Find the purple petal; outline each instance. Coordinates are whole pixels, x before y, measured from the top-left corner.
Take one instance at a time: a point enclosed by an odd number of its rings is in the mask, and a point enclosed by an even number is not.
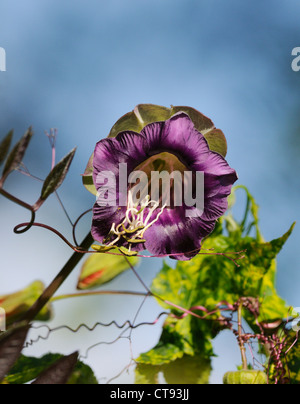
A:
[[[94,156],[94,180],[96,185],[97,175],[103,171],[110,171],[115,174],[118,184],[119,172],[119,164],[126,163],[128,175],[141,164],[152,156],[165,152],[173,154],[186,166],[187,170],[204,172],[204,211],[201,217],[186,217],[186,207],[171,209],[166,208],[159,218],[144,234],[145,244],[132,245],[132,250],[140,251],[146,247],[152,255],[169,255],[173,258],[180,260],[190,259],[200,251],[202,239],[213,231],[216,220],[225,213],[228,205],[227,198],[231,191],[232,185],[237,179],[236,173],[220,154],[210,151],[207,142],[203,135],[196,130],[192,121],[185,113],[178,113],[165,122],[157,122],[146,126],[140,134],[133,132],[122,132],[116,138],[103,140],[97,144]],[[95,204],[94,211],[92,234],[96,240],[103,242],[109,233],[113,223],[117,225],[121,223],[125,217],[126,208],[118,209],[113,207],[103,208]],[[152,222],[158,215],[157,210],[151,219]],[[117,188],[117,205],[119,200],[119,191]],[[123,245],[127,242],[123,240],[117,245]]]
[[[237,177],[235,172],[233,173],[220,176],[214,174],[206,173],[205,174],[204,178],[205,194],[205,198],[211,198],[217,195],[229,196],[231,192],[232,186],[232,184],[236,181]]]
[[[235,170],[230,167],[227,162],[222,156],[215,152],[210,151],[207,157],[204,161],[200,161],[195,164],[193,168],[196,171],[201,171],[206,174],[212,174],[219,177],[224,176],[230,176],[231,181],[235,182],[238,178]]]
[[[92,234],[93,238],[97,241],[101,243],[108,235],[114,222],[118,224],[121,223],[125,215],[126,208],[121,209],[116,207],[101,207],[96,203],[94,206],[93,211]]]
[[[200,161],[205,161],[210,152],[207,142],[202,134],[196,130],[193,123],[186,113],[178,113],[166,122],[157,122],[146,126],[141,132],[147,139],[149,148],[148,153],[152,155],[166,151],[173,154],[184,164],[188,167]]]
[[[226,211],[228,207],[228,202],[227,197],[212,197],[214,198],[209,198],[205,199],[205,202],[204,211],[201,217],[202,220],[207,221],[215,221],[222,216],[223,216]]]
[[[119,164],[126,163],[129,173],[138,165],[148,158],[145,151],[147,145],[146,140],[143,135],[133,132],[123,132],[113,139],[105,139],[101,141],[96,145],[93,164],[94,166],[94,182],[96,185],[96,179],[99,172],[106,171],[110,171],[117,176],[119,175]]]
[[[171,255],[171,258],[181,260],[188,260],[197,255],[201,248],[201,243],[202,239],[213,231],[215,225],[215,221],[209,222],[205,222],[198,218],[185,218],[185,209],[181,208],[177,208],[175,209],[166,209],[163,214],[156,223],[145,232],[145,237],[146,241],[145,245],[148,251],[154,255]]]

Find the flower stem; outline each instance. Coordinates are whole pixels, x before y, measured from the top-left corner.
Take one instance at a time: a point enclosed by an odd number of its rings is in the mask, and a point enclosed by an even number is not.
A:
[[[242,301],[239,305],[238,310],[238,336],[240,349],[241,353],[243,370],[247,370],[248,368],[246,353],[246,350],[242,337],[243,332],[242,327],[242,315],[243,303]]]
[[[34,304],[26,313],[22,320],[30,322],[34,320],[35,318],[47,303],[48,303],[59,288],[72,272],[77,265],[83,257],[84,253],[75,252],[59,273],[52,282],[45,290],[38,300]],[[84,240],[80,246],[84,251],[88,250],[94,242],[93,236],[89,233]]]
[[[12,195],[6,191],[0,186],[0,195],[1,193],[4,197],[17,204],[28,210],[32,211],[34,210],[32,206],[26,203]]]

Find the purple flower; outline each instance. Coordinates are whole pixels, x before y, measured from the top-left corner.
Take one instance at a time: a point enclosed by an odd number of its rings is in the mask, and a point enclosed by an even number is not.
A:
[[[116,247],[125,248],[130,252],[135,252],[147,249],[153,255],[170,255],[173,259],[188,260],[200,252],[202,240],[214,230],[216,220],[224,214],[228,206],[227,198],[230,194],[232,186],[237,179],[237,174],[220,154],[211,151],[205,138],[200,132],[196,130],[192,121],[187,114],[180,112],[164,122],[156,122],[145,126],[141,133],[137,133],[130,131],[119,133],[117,137],[101,140],[96,146],[93,163],[94,167],[93,179],[98,192],[103,184],[97,184],[100,173],[111,171],[116,179],[116,206],[101,206],[97,202],[94,207],[93,214],[92,234],[95,240],[108,247]],[[183,202],[179,207],[174,201],[174,195],[169,206],[162,204],[161,200],[151,200],[149,193],[143,196],[139,204],[135,204],[132,197],[131,187],[121,188],[118,181],[124,173],[119,169],[127,166],[127,179],[133,172],[144,171],[149,179],[149,185],[151,186],[151,172],[167,171],[171,173],[175,171],[192,173],[191,180],[195,186],[196,173],[204,173],[203,191],[204,209],[200,210],[197,206],[192,207]],[[119,202],[124,201],[124,196],[127,201],[126,207]],[[196,191],[192,188],[194,197]]]

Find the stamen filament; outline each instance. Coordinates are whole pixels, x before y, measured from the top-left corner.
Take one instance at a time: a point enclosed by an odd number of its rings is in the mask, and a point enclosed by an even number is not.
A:
[[[129,189],[128,196],[128,204],[124,220],[119,224],[113,223],[110,231],[105,241],[106,242],[110,242],[106,247],[111,247],[118,243],[123,238],[129,245],[128,249],[122,247],[123,252],[126,251],[130,255],[135,253],[131,251],[132,245],[136,244],[145,243],[144,234],[153,224],[157,222],[164,211],[167,205],[164,205],[154,220],[150,221],[154,213],[159,206],[159,202],[151,200],[150,196],[148,195],[139,203],[134,204],[131,191]],[[150,206],[152,205],[145,219],[144,216],[145,209]],[[110,241],[115,235],[116,237],[114,240]]]

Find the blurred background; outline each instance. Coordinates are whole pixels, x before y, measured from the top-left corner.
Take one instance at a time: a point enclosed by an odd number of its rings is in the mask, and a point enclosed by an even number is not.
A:
[[[167,106],[171,104],[192,106],[211,118],[217,127],[224,131],[229,144],[228,161],[239,173],[239,183],[246,185],[260,205],[261,229],[267,241],[280,236],[299,218],[300,162],[300,73],[292,70],[292,49],[300,45],[300,5],[298,0],[272,0],[244,2],[237,0],[125,0],[28,1],[2,0],[0,7],[0,46],[7,51],[7,72],[0,72],[0,138],[14,127],[16,141],[31,124],[36,134],[24,161],[33,174],[45,178],[51,168],[51,151],[44,131],[54,127],[58,129],[57,158],[65,156],[74,146],[78,146],[75,159],[66,181],[59,193],[73,221],[94,204],[94,198],[81,186],[81,176],[97,141],[106,137],[117,119],[140,103],[152,103]],[[29,219],[26,212],[1,197],[0,202],[0,226],[1,254],[0,295],[22,289],[37,278],[48,284],[72,253],[59,239],[41,229],[34,229],[22,236],[13,235],[13,226]],[[83,322],[91,326],[98,321],[103,322],[133,320],[141,303],[141,298],[106,296],[58,302],[54,304],[55,317],[51,323],[52,328],[64,324],[75,328]],[[128,339],[122,338],[112,345],[98,345],[88,352],[85,362],[92,366],[101,383],[118,375],[129,362],[132,350],[134,357],[154,346],[160,335],[162,320],[154,327],[143,327],[133,331],[131,347]],[[70,353],[78,348],[84,357],[88,347],[102,341],[112,341],[120,333],[113,327],[99,327],[92,333],[82,330],[76,334],[64,331],[57,331],[25,351],[27,355],[38,356],[50,351]],[[298,223],[292,236],[279,256],[278,291],[289,305],[299,307],[300,266],[299,262],[300,228]],[[224,332],[215,342],[216,357],[213,362],[212,383],[221,383],[223,374],[240,363],[239,351],[232,334]],[[72,228],[54,196],[38,213],[37,220],[51,225],[70,238]],[[41,184],[18,174],[12,174],[6,188],[30,203],[34,203],[39,195]],[[144,290],[131,272],[126,272],[105,289]],[[147,285],[161,268],[162,260],[143,260],[137,270]],[[153,321],[161,310],[153,300],[147,300],[139,314],[137,321]],[[61,288],[58,294],[75,292],[80,266]],[[83,238],[89,230],[91,217],[87,216],[78,227],[78,238]],[[113,380],[118,383],[133,383],[133,370]],[[42,329],[37,333],[45,335],[47,331]]]

